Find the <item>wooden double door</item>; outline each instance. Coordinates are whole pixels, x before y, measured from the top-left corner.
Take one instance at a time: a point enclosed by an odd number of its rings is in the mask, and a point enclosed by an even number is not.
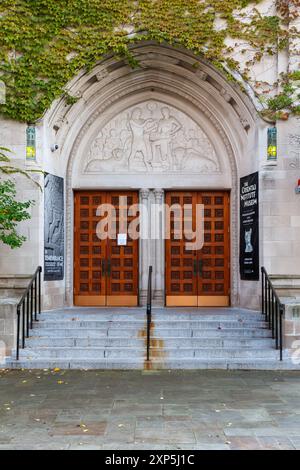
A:
[[[230,262],[229,193],[220,191],[208,192],[193,192],[177,191],[166,193],[166,205],[187,209],[183,211],[170,211],[170,215],[166,221],[168,234],[165,245],[166,251],[166,267],[165,271],[166,285],[166,306],[228,306],[230,301]],[[196,232],[196,224],[203,226],[203,244],[202,248],[189,249],[190,235],[184,225]],[[197,204],[203,221],[197,219]],[[180,230],[183,236],[178,238]]]
[[[138,306],[138,284],[139,244],[138,239],[131,238],[127,230],[129,225],[138,214],[131,215],[129,208],[138,203],[138,192],[132,191],[77,191],[74,195],[75,204],[74,215],[74,304],[78,306]],[[120,211],[126,211],[127,227],[120,227]],[[109,231],[113,226],[116,233],[111,233],[105,237],[102,231]]]

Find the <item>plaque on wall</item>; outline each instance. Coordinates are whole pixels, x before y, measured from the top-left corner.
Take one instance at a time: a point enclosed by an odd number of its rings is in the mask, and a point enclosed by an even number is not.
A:
[[[240,274],[242,280],[257,281],[259,280],[260,269],[259,262],[259,174],[256,172],[240,179]]]
[[[49,281],[64,280],[64,183],[64,179],[50,174],[45,174],[44,183],[44,280]]]

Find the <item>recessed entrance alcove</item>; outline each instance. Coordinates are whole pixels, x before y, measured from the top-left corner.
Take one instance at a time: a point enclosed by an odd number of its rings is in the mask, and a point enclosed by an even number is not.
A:
[[[69,86],[69,93],[80,99],[71,108],[62,100],[54,104],[46,117],[50,131],[49,140],[55,138],[61,149],[61,171],[65,178],[66,192],[66,272],[65,289],[67,304],[74,305],[74,260],[76,256],[74,249],[74,195],[84,191],[136,191],[140,202],[145,206],[161,233],[160,240],[139,240],[138,284],[139,303],[144,303],[146,289],[148,266],[153,264],[154,274],[154,297],[157,305],[164,305],[166,300],[166,248],[163,233],[163,212],[157,208],[163,205],[169,192],[223,192],[228,195],[228,216],[226,229],[229,235],[228,242],[228,295],[230,305],[239,305],[238,244],[238,178],[253,169],[253,152],[258,126],[257,116],[253,105],[238,87],[228,83],[219,71],[184,49],[150,43],[144,43],[134,47],[133,51],[139,62],[139,67],[133,70],[122,60],[110,56],[102,61],[89,73],[82,72]]]

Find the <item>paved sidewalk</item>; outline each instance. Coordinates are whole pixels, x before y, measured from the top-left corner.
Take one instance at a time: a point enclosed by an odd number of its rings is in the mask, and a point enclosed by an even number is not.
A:
[[[155,372],[127,371],[48,371],[0,371],[0,449],[208,449],[300,449],[300,372],[230,371],[169,371]]]

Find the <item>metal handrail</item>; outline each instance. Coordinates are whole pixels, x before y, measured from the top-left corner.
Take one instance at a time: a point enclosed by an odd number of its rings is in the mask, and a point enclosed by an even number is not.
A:
[[[152,273],[153,269],[152,266],[149,266],[148,280],[147,301],[146,313],[147,315],[147,361],[151,360],[150,359],[150,352],[151,332],[152,312]]]
[[[261,268],[262,280],[261,278],[262,286],[262,295],[261,299],[262,301],[262,312],[265,316],[266,321],[268,324],[269,328],[272,332],[272,337],[276,342],[276,349],[280,351],[280,362],[283,358],[283,325],[282,327],[284,312],[284,305],[281,301],[271,280],[265,268],[263,267]]]
[[[25,347],[25,338],[29,338],[29,330],[33,328],[33,321],[38,321],[37,314],[41,314],[41,278],[42,268],[40,265],[36,270],[30,281],[28,286],[21,299],[17,305],[17,327],[16,350],[16,360],[19,360],[20,342],[21,338],[21,348],[24,349]],[[22,326],[21,323],[21,316],[22,318]],[[20,339],[20,332],[22,333]]]

